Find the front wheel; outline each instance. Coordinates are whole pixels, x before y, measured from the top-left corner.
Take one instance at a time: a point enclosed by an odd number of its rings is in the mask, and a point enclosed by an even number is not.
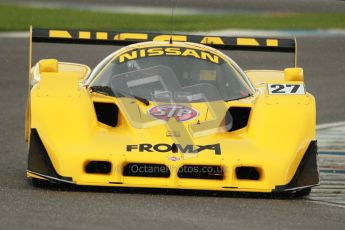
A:
[[[300,189],[302,190],[297,191],[294,193],[293,194],[294,197],[301,197],[308,196],[311,192],[311,187],[307,187],[309,188]]]
[[[34,187],[41,188],[45,188],[50,186],[50,182],[46,180],[35,178],[28,178],[28,183]]]
[[[295,198],[302,198],[309,195],[311,192],[311,187],[307,187],[309,188],[304,188],[300,190],[291,192],[292,191],[288,191],[279,193],[275,193],[274,196],[274,197],[286,199]]]

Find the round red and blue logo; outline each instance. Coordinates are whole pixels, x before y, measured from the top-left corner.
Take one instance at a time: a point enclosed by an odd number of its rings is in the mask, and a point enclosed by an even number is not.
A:
[[[192,108],[187,107],[182,105],[171,104],[167,104],[165,105],[161,105],[150,108],[148,111],[151,116],[157,119],[159,119],[167,121],[172,117],[176,119],[176,121],[181,122],[187,121],[193,119],[199,115],[198,111],[197,111]]]

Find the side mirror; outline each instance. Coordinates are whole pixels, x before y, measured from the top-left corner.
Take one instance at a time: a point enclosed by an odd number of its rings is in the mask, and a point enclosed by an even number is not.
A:
[[[288,68],[284,69],[284,77],[285,81],[304,81],[303,68]]]
[[[58,72],[58,61],[55,59],[44,59],[39,62],[39,71],[40,73],[45,72]]]

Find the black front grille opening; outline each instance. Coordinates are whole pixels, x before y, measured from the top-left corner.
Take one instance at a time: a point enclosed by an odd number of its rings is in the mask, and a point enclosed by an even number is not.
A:
[[[170,177],[170,171],[168,167],[162,164],[153,164],[135,163],[128,163],[123,169],[123,176],[127,176],[144,177],[157,177],[166,178]]]
[[[106,161],[91,161],[87,163],[85,167],[85,171],[86,173],[95,174],[110,174],[111,170],[111,166],[112,166],[110,162]]]
[[[108,103],[94,102],[94,106],[97,118],[98,121],[109,126],[114,127],[117,125],[118,119],[118,108],[115,104],[111,103]]]
[[[231,107],[225,117],[225,123],[227,124],[231,122],[232,119],[232,127],[228,130],[229,132],[237,130],[243,128],[247,126],[251,110],[251,108],[249,107]]]
[[[222,167],[220,166],[199,165],[198,165],[185,165],[181,167],[180,167],[178,171],[178,178],[201,179],[220,180],[224,179],[224,171]]]
[[[258,168],[254,167],[248,167],[245,166],[241,167],[237,167],[236,170],[236,175],[237,179],[244,180],[259,180],[260,178],[260,170]]]

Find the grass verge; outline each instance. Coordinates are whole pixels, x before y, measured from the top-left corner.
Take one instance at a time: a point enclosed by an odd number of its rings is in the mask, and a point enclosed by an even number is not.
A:
[[[146,15],[94,12],[69,9],[52,9],[34,8],[19,6],[0,5],[0,31],[19,31],[28,30],[30,25],[37,27],[52,28],[108,30],[164,30],[168,31],[172,30],[171,16],[162,15]],[[345,13],[310,13],[306,14],[281,14],[253,15],[239,14],[217,15],[175,15],[173,29],[176,31],[201,31],[227,29],[270,29],[274,30],[289,29],[325,29],[336,28],[341,29],[345,28]]]

